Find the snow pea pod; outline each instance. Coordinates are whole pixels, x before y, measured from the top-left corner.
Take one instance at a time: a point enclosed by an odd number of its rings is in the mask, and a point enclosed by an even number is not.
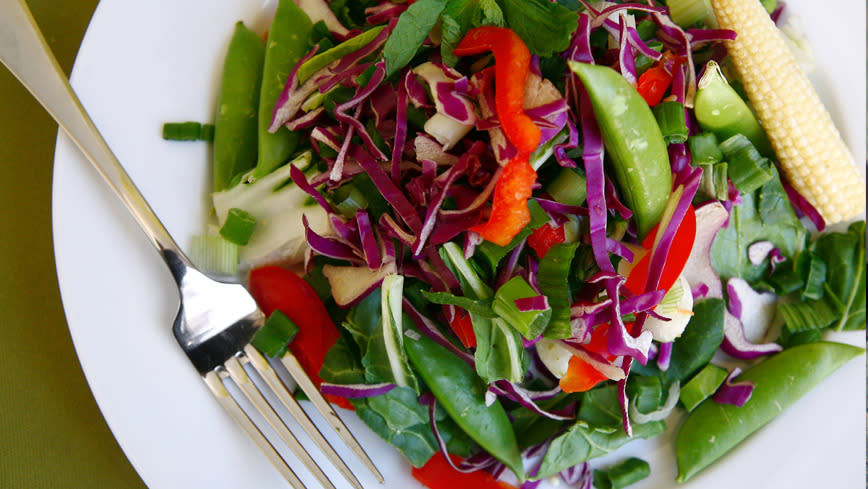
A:
[[[684,482],[718,459],[755,431],[770,421],[785,408],[796,401],[825,378],[852,358],[864,353],[864,349],[845,344],[829,342],[817,342],[802,345],[783,351],[753,367],[738,377],[738,382],[751,381],[756,385],[751,398],[743,407],[721,404],[708,400],[699,405],[688,417],[676,437],[676,455],[678,467],[677,482]]]
[[[405,337],[405,349],[412,365],[448,414],[459,427],[486,451],[509,467],[521,481],[525,481],[525,476],[515,434],[505,410],[498,400],[486,407],[484,396],[487,387],[471,366],[432,340],[424,336]]]
[[[225,189],[235,176],[253,168],[257,160],[257,117],[265,49],[264,41],[239,21],[236,25],[226,54],[218,98],[214,135],[213,179],[215,192]]]
[[[282,125],[274,134],[267,130],[271,124],[274,108],[292,69],[309,49],[308,38],[312,29],[312,23],[308,15],[291,0],[280,0],[270,28],[266,46],[258,113],[258,159],[256,173],[258,177],[264,176],[287,161],[298,144],[300,136]]]
[[[662,133],[650,108],[640,94],[617,71],[605,66],[588,64],[570,61],[568,66],[581,80],[588,94],[601,131],[604,145],[611,158],[612,166],[621,195],[626,205],[632,210],[640,239],[660,221],[671,192],[672,178],[667,149]]]

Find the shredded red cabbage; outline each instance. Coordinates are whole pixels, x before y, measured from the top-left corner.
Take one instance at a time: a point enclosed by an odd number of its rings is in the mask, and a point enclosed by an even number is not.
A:
[[[336,384],[324,382],[320,384],[320,389],[323,394],[332,395],[349,399],[372,397],[382,395],[387,393],[397,386],[391,383],[369,384]]]
[[[722,385],[718,389],[713,396],[714,401],[721,404],[729,404],[741,407],[745,405],[751,397],[755,386],[752,381],[736,382],[732,381],[742,372],[740,368],[736,367],[730,372]]]

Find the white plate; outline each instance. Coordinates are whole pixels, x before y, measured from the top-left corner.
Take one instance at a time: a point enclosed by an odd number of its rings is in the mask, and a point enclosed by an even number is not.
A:
[[[156,253],[98,176],[65,137],[57,142],[53,195],[53,219],[57,267],[64,306],[75,347],[96,400],[119,443],[146,484],[152,488],[286,488],[275,471],[217,405],[173,339],[169,329],[178,305],[172,282]],[[222,57],[235,20],[261,25],[266,15],[256,2],[242,1],[168,0],[141,2],[101,1],[82,44],[73,73],[73,84],[109,143],[171,233],[186,247],[192,235],[201,232],[208,207],[206,196],[208,145],[166,143],[159,136],[164,121],[211,120]],[[683,487],[687,488],[784,487],[862,488],[865,474],[865,357],[851,362],[726,459]],[[807,0],[789,0],[790,10],[802,15],[818,56],[817,85],[858,161],[865,161],[865,2],[857,0],[824,3]],[[344,414],[386,476],[389,489],[418,487],[409,475],[409,465],[351,415]],[[641,456],[652,463],[653,476],[635,488],[660,489],[674,486],[675,468],[670,440],[659,444],[638,442],[622,452]],[[348,456],[352,467],[370,487],[378,487],[362,467]],[[864,345],[861,331],[846,340]]]

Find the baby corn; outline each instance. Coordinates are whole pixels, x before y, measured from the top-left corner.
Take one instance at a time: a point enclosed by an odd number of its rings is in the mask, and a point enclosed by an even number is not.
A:
[[[859,171],[832,120],[806,76],[787,47],[782,36],[758,0],[710,0],[720,28],[737,31],[737,40],[726,42],[729,53],[755,111],[769,138],[789,182],[816,207],[828,224],[854,218],[864,211],[866,195],[865,178]]]

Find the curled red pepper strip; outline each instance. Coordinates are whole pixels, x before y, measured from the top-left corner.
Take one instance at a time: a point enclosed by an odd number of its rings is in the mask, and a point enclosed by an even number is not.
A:
[[[525,83],[530,71],[530,52],[520,37],[511,29],[494,26],[482,26],[470,30],[453,52],[459,56],[472,55],[492,50],[495,58],[495,109],[502,129],[506,137],[518,149],[518,154],[505,165],[496,185],[493,198],[491,214],[488,221],[471,229],[487,240],[501,246],[506,246],[530,221],[530,214],[527,204],[538,175],[529,162],[529,154],[538,147],[541,139],[541,131],[524,112]]]
[[[522,153],[509,161],[503,169],[496,185],[493,198],[492,210],[488,221],[470,229],[481,235],[484,239],[501,246],[506,246],[530,221],[530,212],[527,205],[527,200],[532,196],[532,190],[537,174],[530,164],[526,153]]]
[[[517,148],[519,153],[530,153],[538,147],[541,137],[541,131],[524,112],[523,108],[525,83],[530,69],[530,52],[520,37],[511,29],[494,26],[482,26],[470,30],[453,52],[457,56],[473,55],[488,51],[493,52],[495,59],[495,108],[502,128],[509,141]]]

